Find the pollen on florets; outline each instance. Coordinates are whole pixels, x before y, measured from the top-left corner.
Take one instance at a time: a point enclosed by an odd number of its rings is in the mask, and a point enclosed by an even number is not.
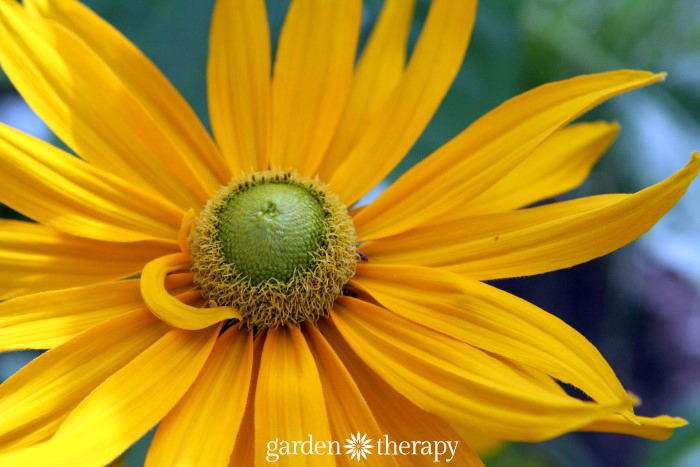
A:
[[[250,327],[263,328],[298,324],[306,320],[315,321],[328,313],[335,299],[342,295],[344,286],[353,275],[358,258],[355,229],[346,208],[337,196],[319,181],[288,172],[269,170],[236,178],[208,202],[196,222],[191,236],[192,268],[195,283],[199,285],[204,296],[220,306],[235,306],[240,310],[243,320]]]

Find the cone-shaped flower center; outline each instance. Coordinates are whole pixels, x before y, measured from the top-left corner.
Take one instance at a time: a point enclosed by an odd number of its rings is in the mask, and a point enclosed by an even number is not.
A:
[[[222,207],[219,213],[218,233],[224,258],[242,275],[250,279],[251,284],[255,285],[274,279],[286,283],[295,273],[307,270],[323,241],[324,211],[318,199],[303,187],[287,183],[268,183],[253,186],[238,192]]]
[[[195,282],[201,287],[203,295],[221,305],[236,306],[249,326],[262,328],[298,324],[306,320],[314,321],[327,314],[335,299],[342,295],[343,288],[354,273],[357,256],[355,229],[346,208],[336,195],[320,182],[282,171],[264,171],[236,179],[208,202],[196,223],[191,237],[192,265]]]

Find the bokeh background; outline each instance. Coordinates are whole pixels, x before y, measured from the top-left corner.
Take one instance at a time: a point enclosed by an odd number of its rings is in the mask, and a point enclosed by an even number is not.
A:
[[[396,171],[384,183],[390,182],[481,115],[507,99],[540,84],[577,75],[622,68],[669,72],[665,82],[618,97],[581,118],[587,121],[602,119],[619,121],[622,127],[620,137],[583,186],[559,199],[603,193],[634,191],[665,178],[683,165],[700,145],[700,0],[484,0],[479,7],[474,35],[464,64],[452,88],[423,136]],[[566,270],[524,279],[499,281],[495,284],[525,298],[564,319],[594,343],[613,366],[624,385],[642,398],[641,415],[667,413],[685,417],[691,423],[663,444],[620,435],[575,433],[542,444],[510,444],[486,459],[488,466],[700,466],[700,182],[696,182],[679,204],[644,238],[606,257]],[[205,73],[208,29],[213,0],[88,0],[84,1],[134,41],[165,72],[206,123]],[[27,107],[3,74],[0,78],[0,120],[56,143],[54,136]],[[39,353],[19,352],[0,355],[0,381]],[[274,41],[288,7],[286,0],[267,0]],[[364,41],[381,8],[381,0],[365,0],[362,37]],[[126,465],[141,465],[148,442],[148,436],[123,456]],[[419,0],[412,39],[416,39],[429,6],[429,0]],[[0,217],[21,218],[18,214],[0,204]]]

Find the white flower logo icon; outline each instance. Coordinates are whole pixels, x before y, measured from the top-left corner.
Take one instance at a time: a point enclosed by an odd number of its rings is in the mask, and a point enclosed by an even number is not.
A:
[[[361,455],[365,459],[367,459],[366,454],[371,454],[371,449],[373,446],[369,443],[373,440],[369,439],[365,439],[367,435],[360,436],[359,432],[355,435],[351,434],[351,439],[345,439],[349,444],[345,445],[345,448],[347,448],[346,454],[352,454],[351,459],[357,458],[358,463]]]

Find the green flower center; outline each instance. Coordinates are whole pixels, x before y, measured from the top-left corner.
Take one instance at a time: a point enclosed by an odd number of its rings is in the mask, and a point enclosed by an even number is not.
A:
[[[218,235],[224,258],[243,276],[247,277],[254,286],[270,280],[286,282],[297,273],[307,270],[312,263],[316,252],[322,244],[325,214],[322,206],[317,198],[305,188],[289,183],[267,183],[253,186],[235,193],[219,211]]]
[[[234,180],[207,203],[196,222],[190,238],[194,281],[200,287],[203,296],[219,305],[239,308],[244,324],[258,329],[299,324],[305,321],[316,321],[322,316],[326,316],[354,273],[358,258],[355,229],[346,207],[335,194],[319,181],[287,172],[268,170],[247,175]]]

